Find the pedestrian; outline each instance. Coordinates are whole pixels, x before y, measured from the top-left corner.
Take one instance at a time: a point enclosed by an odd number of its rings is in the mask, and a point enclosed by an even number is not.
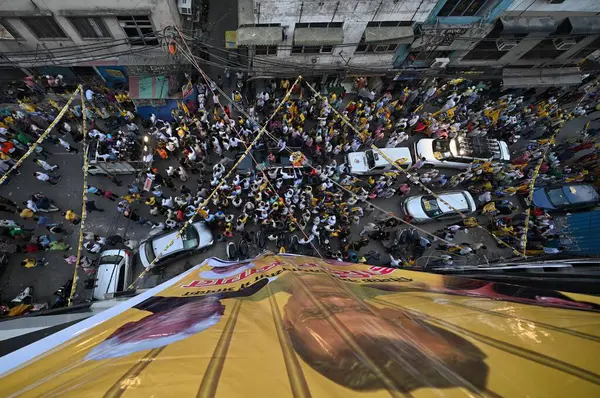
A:
[[[89,200],[85,202],[85,205],[86,211],[90,212],[95,211],[104,212],[104,209],[101,209],[96,206],[95,201],[89,201]]]
[[[417,170],[423,167],[427,159],[424,157],[422,157],[413,164],[409,169],[415,169]]]
[[[78,225],[81,220],[78,215],[71,210],[67,210],[67,211],[62,213],[66,220],[70,222],[74,225]]]
[[[55,176],[40,172],[34,172],[33,174],[38,180],[49,183],[51,185],[56,185],[58,182],[62,177],[62,175]]]
[[[50,172],[54,171],[60,167],[56,165],[51,165],[48,163],[44,161],[39,159],[35,159],[34,162],[41,167],[46,171],[50,171]]]

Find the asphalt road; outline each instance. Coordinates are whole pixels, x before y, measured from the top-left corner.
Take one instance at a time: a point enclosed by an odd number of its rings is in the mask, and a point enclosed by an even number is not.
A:
[[[82,151],[78,154],[68,153],[61,147],[45,142],[44,147],[52,153],[47,162],[59,165],[58,174],[62,174],[62,180],[55,186],[37,180],[32,174],[42,170],[32,162],[33,156],[24,163],[20,170],[21,174],[12,177],[10,182],[0,187],[0,194],[20,203],[26,200],[31,193],[42,192],[55,201],[62,211],[70,209],[81,215],[82,179]],[[6,269],[0,277],[0,299],[9,301],[27,286],[34,286],[36,302],[53,301],[53,292],[73,276],[73,267],[64,261],[63,254],[75,254],[79,227],[70,225],[59,212],[49,214],[55,222],[64,222],[69,232],[62,238],[74,248],[68,252],[51,252],[39,253],[38,257],[45,257],[49,264],[29,269],[23,268],[19,263],[27,256],[23,253],[12,256]],[[95,200],[97,206],[105,211],[88,213],[86,230],[104,236],[117,234],[139,242],[147,236],[150,227],[139,225],[124,218],[116,211],[116,203],[91,194],[89,199]],[[205,258],[214,256],[225,258],[225,243],[218,243],[205,252],[191,256],[165,268],[158,274],[150,274],[141,280],[137,287],[151,287],[182,272],[187,268],[199,263]],[[459,243],[483,242],[489,250],[476,256],[459,260],[455,264],[466,262],[484,264],[491,261],[513,257],[509,249],[499,248],[491,236],[478,230],[457,233],[454,242]],[[105,190],[110,190],[121,196],[127,194],[127,185],[134,181],[135,175],[121,176],[122,185],[118,186],[105,177],[89,175],[88,183]],[[558,142],[574,139],[588,119],[577,119],[567,122],[559,135]],[[400,211],[400,197],[396,196],[389,199],[374,199],[372,203],[396,214]],[[381,242],[372,240],[360,253],[366,253],[372,250],[379,252],[383,263],[390,261]],[[430,233],[456,221],[424,224],[419,226]],[[133,205],[138,214],[154,221],[162,221],[148,214],[148,207],[143,204]],[[361,224],[353,228],[353,238],[357,237],[364,224],[371,221],[375,213],[362,219]],[[440,254],[432,249],[428,250],[419,262],[420,266]],[[154,163],[162,172],[173,160],[160,160]],[[80,284],[78,290],[79,299],[90,297],[92,292],[83,290]],[[512,152],[519,153],[527,142],[523,140],[511,148]],[[17,214],[12,215],[4,213],[2,217],[22,222]],[[192,190],[196,189],[195,176],[191,177],[187,184]],[[35,236],[49,233],[44,228],[36,228]],[[23,221],[26,228],[36,227],[33,220]],[[416,135],[403,144],[409,146],[421,136]],[[442,170],[446,175],[453,175],[453,170]],[[136,277],[143,270],[138,266],[135,270]],[[275,243],[269,243],[269,249],[275,251]],[[80,282],[87,276],[80,270]],[[420,190],[413,188],[412,194],[418,194]],[[515,204],[520,202],[518,198],[512,197]],[[256,231],[256,227],[250,226],[250,232]],[[255,248],[250,254],[258,254]],[[166,188],[165,194],[172,194]],[[577,161],[571,158],[570,163]]]

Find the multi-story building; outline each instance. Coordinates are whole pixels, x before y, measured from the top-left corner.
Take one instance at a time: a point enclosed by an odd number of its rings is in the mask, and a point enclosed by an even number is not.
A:
[[[348,68],[357,71],[368,69],[391,70],[399,54],[403,54],[414,40],[414,27],[427,19],[439,0],[359,0],[349,1],[327,0],[238,0],[238,16],[237,45],[248,47],[251,72],[257,75],[269,75],[276,71],[291,74],[301,69],[304,75],[316,74]]]
[[[420,70],[445,68],[454,73],[465,71],[501,77],[508,72],[525,78],[561,75],[559,79],[540,79],[540,84],[568,84],[578,82],[580,73],[576,67],[579,62],[600,48],[600,0],[374,0],[341,1],[331,0],[298,1],[264,0],[238,0],[237,44],[248,48],[249,70],[256,75],[291,74],[301,66],[304,74],[326,74],[342,70],[348,73],[363,73],[368,75],[408,73],[412,70]]]
[[[189,9],[182,10],[186,3],[192,4],[192,0],[179,0],[179,10],[177,0],[141,0],[137,1],[104,0],[100,3],[65,0],[5,0],[0,2],[0,79],[8,80],[26,73],[45,75],[61,74],[67,81],[95,75],[111,84],[121,84],[129,87],[133,98],[167,98],[168,92],[176,88],[179,92],[181,86],[168,81],[180,65],[165,51],[161,38],[165,27],[176,25],[181,26]]]

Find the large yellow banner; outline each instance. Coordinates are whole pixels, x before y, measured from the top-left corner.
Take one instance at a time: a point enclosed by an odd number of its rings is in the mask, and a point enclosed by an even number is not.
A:
[[[267,255],[248,261],[231,263],[212,258],[169,282],[21,350],[0,359],[0,369],[5,372],[0,382],[0,396],[155,397],[169,396],[232,397],[316,397],[463,396],[467,395],[500,396],[587,397],[600,396],[600,317],[596,298],[581,295],[573,296],[557,292],[366,265],[345,263],[291,255]]]

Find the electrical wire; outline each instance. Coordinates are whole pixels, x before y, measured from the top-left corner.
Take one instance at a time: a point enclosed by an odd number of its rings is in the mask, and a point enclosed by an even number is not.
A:
[[[110,59],[118,56],[125,55],[130,55],[137,54],[145,52],[156,49],[161,46],[155,46],[153,47],[147,47],[141,48],[137,50],[130,50],[114,53],[97,56],[89,56],[82,59],[77,56],[68,58],[64,58],[58,61],[64,66],[73,66],[72,63],[77,62],[89,62],[104,59]],[[21,66],[25,64],[32,64],[29,66],[34,66],[40,62],[32,61],[18,61]],[[6,63],[0,63],[0,67],[6,65]]]
[[[75,53],[81,49],[100,47],[106,47],[108,48],[120,45],[114,43],[125,42],[122,44],[128,44],[129,41],[135,40],[135,38],[128,38],[115,39],[109,40],[105,39],[101,39],[101,41],[81,45],[65,46],[60,47],[55,49],[50,49],[46,51],[53,53],[71,52]],[[3,55],[13,56],[34,54],[40,52],[36,50],[27,50],[29,51],[24,51],[2,52]],[[140,36],[135,36],[138,38],[143,38],[152,36],[160,39],[164,38],[162,34],[158,32],[154,32],[144,34]]]
[[[206,74],[192,58],[188,58],[187,53],[183,55],[193,64],[204,79],[214,97],[215,91],[212,89],[211,84],[217,86]],[[283,200],[283,204],[286,208],[288,212],[288,215],[291,221],[296,224],[299,229],[308,241],[309,237],[300,224],[299,224],[289,206]],[[246,148],[246,150],[258,169],[259,163],[254,157],[243,137],[236,128],[232,126],[232,128],[238,136],[241,141]],[[261,170],[263,177],[274,193],[279,196],[275,188],[270,181],[264,170]],[[225,120],[229,122],[229,117],[225,111],[225,110],[220,102],[218,104],[222,111],[223,111]],[[321,258],[323,257],[312,241],[310,243]]]
[[[456,245],[419,227],[396,216],[394,213],[380,207],[360,197],[350,190],[329,177],[326,177],[326,179],[350,195],[351,197],[363,202],[385,214],[390,218],[395,219],[403,224],[408,225],[432,237],[436,240],[442,241],[449,245]],[[247,114],[247,112],[236,103],[232,101],[229,97],[220,87],[216,86],[216,88],[229,102],[232,105],[242,114],[248,119],[253,121],[258,126],[262,125],[255,118]],[[264,132],[267,136],[271,138],[274,142],[278,142],[278,139],[266,129],[266,122],[263,126]],[[307,163],[306,166],[311,168],[314,171],[318,171],[315,167]],[[290,148],[286,147],[285,150],[291,154],[293,153]],[[294,85],[289,86],[294,88]]]

